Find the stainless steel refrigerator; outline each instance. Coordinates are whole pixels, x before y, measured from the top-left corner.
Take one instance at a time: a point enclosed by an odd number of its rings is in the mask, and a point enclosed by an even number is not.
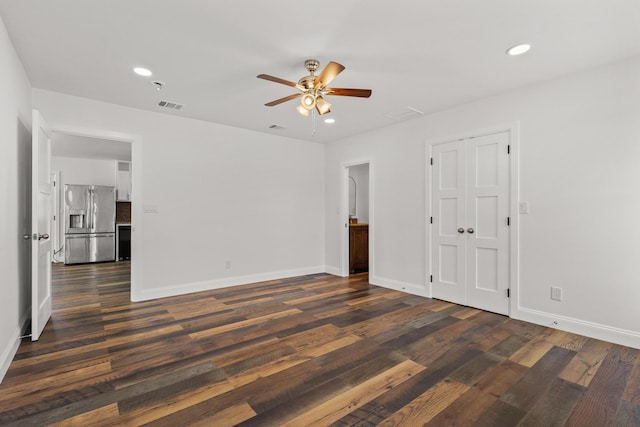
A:
[[[115,188],[106,186],[80,185],[65,185],[65,264],[111,261],[115,261]]]

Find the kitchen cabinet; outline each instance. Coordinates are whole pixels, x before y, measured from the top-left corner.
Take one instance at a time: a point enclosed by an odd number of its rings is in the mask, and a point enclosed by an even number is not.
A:
[[[368,271],[369,262],[368,257],[369,245],[368,228],[368,224],[364,223],[358,223],[354,224],[349,224],[349,267],[350,273],[361,272]]]
[[[116,161],[116,201],[131,201],[131,162],[125,161]]]

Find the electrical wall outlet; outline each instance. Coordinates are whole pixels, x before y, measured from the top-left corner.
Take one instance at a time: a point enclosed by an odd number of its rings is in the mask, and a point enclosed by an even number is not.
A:
[[[551,289],[551,299],[554,300],[558,301],[562,301],[562,288],[552,286]]]
[[[232,261],[229,260],[225,261],[225,269],[231,269],[231,262]]]

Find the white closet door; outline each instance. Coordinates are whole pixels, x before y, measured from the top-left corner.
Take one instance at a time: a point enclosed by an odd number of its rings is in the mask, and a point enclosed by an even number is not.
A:
[[[509,214],[509,174],[508,133],[501,133],[475,138],[466,142],[467,165],[467,217],[466,221],[467,231],[466,235],[467,271],[467,305],[506,315],[509,307],[507,293],[509,285],[509,226],[507,222]],[[473,228],[473,233],[468,232]]]
[[[436,145],[432,149],[433,164],[432,171],[432,208],[433,216],[432,239],[432,271],[433,275],[432,292],[433,297],[502,314],[508,314],[509,260],[509,157],[508,150],[509,134],[506,132]]]
[[[433,240],[433,284],[432,291],[433,297],[461,304],[466,304],[465,234],[458,231],[465,225],[465,153],[463,142],[452,142],[435,146],[432,153],[434,159],[432,184]]]

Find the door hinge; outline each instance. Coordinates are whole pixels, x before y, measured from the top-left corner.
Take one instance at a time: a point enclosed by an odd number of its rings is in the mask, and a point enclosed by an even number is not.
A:
[[[510,145],[507,145],[507,154],[510,154]]]
[[[433,157],[431,157],[430,160],[430,165],[433,165]]]
[[[433,275],[430,275],[430,281],[432,284],[433,280]]]
[[[510,217],[507,217],[507,226],[510,226]]]
[[[507,298],[510,298],[510,289],[508,289],[506,290]]]
[[[431,215],[430,219],[430,223],[433,224],[433,218]]]

